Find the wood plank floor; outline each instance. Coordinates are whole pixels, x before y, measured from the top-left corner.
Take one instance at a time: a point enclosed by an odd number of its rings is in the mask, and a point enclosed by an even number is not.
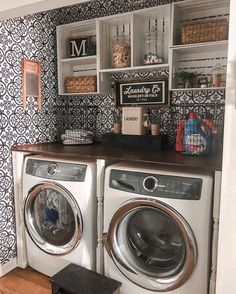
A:
[[[0,278],[0,294],[51,294],[51,284],[48,277],[30,268],[24,269],[24,270],[20,268],[17,268],[12,271],[6,275]]]

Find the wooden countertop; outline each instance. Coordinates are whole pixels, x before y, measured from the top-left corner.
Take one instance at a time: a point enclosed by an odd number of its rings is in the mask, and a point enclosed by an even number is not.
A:
[[[218,171],[222,169],[222,155],[205,155],[199,156],[187,155],[171,150],[165,150],[154,152],[148,152],[145,150],[136,151],[109,147],[100,143],[96,143],[91,145],[75,145],[67,146],[60,143],[41,143],[39,144],[34,144],[16,145],[12,147],[12,151],[27,152],[34,154],[38,154],[50,157],[68,158],[95,159],[100,159],[139,162],[154,164],[171,167],[188,169],[196,171],[201,170],[201,171],[210,172]]]

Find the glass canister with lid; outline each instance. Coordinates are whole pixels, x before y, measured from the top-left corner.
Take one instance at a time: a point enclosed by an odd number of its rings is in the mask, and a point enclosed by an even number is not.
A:
[[[160,52],[162,48],[157,48],[159,47],[157,46],[162,47],[162,45],[159,41],[160,37],[159,35],[160,33],[158,29],[157,22],[157,20],[153,20],[154,22],[153,26],[152,24],[151,26],[151,22],[149,19],[148,26],[148,30],[144,32],[143,49],[143,64],[146,65],[158,64],[163,63],[163,58],[160,54]]]
[[[217,63],[215,67],[211,70],[212,76],[212,87],[220,87],[222,86],[224,70],[221,65],[220,63]]]
[[[120,34],[118,29],[117,27],[117,34],[112,39],[112,64],[114,68],[120,68],[129,67],[131,64],[131,50],[130,37],[129,35],[125,33],[125,29],[123,27],[123,30]]]

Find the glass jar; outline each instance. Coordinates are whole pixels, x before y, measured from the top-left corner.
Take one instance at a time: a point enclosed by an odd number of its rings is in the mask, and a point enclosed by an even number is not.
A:
[[[221,65],[222,64],[217,63],[215,67],[211,70],[212,76],[212,87],[221,87],[222,85],[222,76],[224,73],[224,71]]]
[[[157,34],[158,34],[157,30],[152,30],[154,31],[147,31],[144,36],[144,40],[143,45],[144,43],[143,54],[143,64],[146,65],[158,64],[163,63],[163,58],[159,56],[158,55],[158,47]]]
[[[124,35],[121,35],[113,37],[112,42],[112,64],[114,68],[118,68],[129,67],[131,63],[131,51],[130,40],[128,36]]]

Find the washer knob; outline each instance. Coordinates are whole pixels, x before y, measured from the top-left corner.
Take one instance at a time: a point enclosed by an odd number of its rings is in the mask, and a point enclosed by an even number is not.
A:
[[[158,180],[153,176],[150,176],[146,177],[143,181],[143,186],[146,191],[151,192],[152,192],[157,188],[158,184]]]
[[[48,166],[47,171],[50,176],[52,176],[56,174],[58,168],[56,163],[50,163]]]

